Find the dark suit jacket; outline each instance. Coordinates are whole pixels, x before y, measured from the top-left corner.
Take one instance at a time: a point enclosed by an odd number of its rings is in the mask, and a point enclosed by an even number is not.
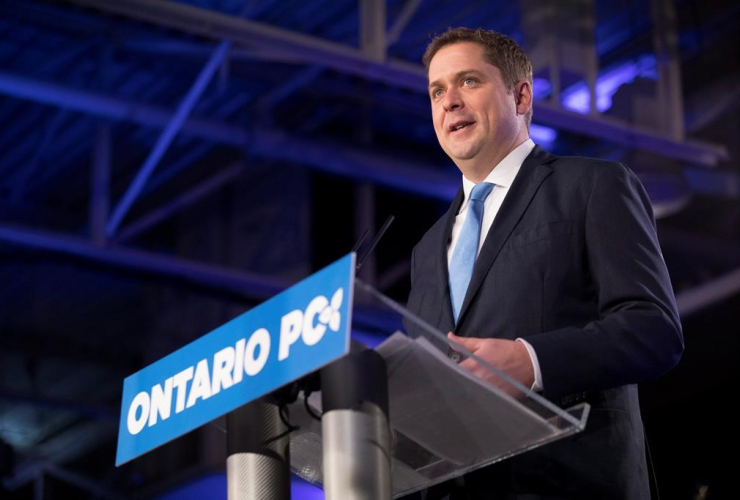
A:
[[[585,158],[552,156],[537,146],[524,162],[489,232],[477,260],[457,326],[454,322],[449,297],[447,249],[454,220],[463,198],[460,188],[448,212],[428,231],[413,251],[409,308],[440,329],[464,336],[526,339],[537,353],[544,387],[544,397],[565,407],[584,400],[593,406],[586,430],[578,435],[537,449],[466,476],[467,498],[573,498],[638,500],[649,498],[649,485],[645,463],[643,434],[636,384],[656,377],[675,366],[683,350],[682,333],[671,285],[658,243],[650,202],[636,175],[621,164]],[[416,328],[407,323],[410,334]],[[520,492],[537,496],[516,496]]]

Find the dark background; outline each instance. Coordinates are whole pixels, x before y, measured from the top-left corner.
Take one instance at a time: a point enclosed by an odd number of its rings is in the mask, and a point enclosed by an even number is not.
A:
[[[625,162],[637,172],[651,196],[684,327],[686,353],[677,369],[640,389],[644,418],[661,499],[691,499],[707,486],[709,498],[736,498],[732,453],[738,444],[733,415],[740,312],[740,76],[739,3],[731,1],[491,1],[393,0],[381,1],[289,0],[84,1],[0,0],[0,473],[1,498],[163,498],[187,482],[224,473],[224,435],[209,425],[121,468],[113,467],[122,379],[347,253],[364,229],[374,234],[390,213],[397,219],[361,275],[393,298],[406,301],[410,250],[426,229],[444,212],[461,178],[438,146],[431,123],[421,54],[432,36],[451,26],[479,26],[504,32],[523,44],[535,67],[534,141],[553,153],[592,156]],[[381,315],[357,314],[356,330],[378,334],[393,325]],[[195,99],[181,121],[172,118],[190,91]],[[139,188],[131,186],[146,163],[154,167]],[[211,61],[214,70],[198,91],[193,85]],[[357,310],[371,312],[371,304],[358,294]],[[230,39],[231,47],[219,60],[217,46]],[[168,123],[175,135],[167,145],[161,138]],[[134,202],[127,209],[120,203],[128,193]],[[218,488],[201,495],[219,497]]]

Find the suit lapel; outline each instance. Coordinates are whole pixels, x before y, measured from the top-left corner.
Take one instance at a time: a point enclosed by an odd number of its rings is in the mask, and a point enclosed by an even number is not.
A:
[[[480,253],[476,261],[470,283],[459,316],[458,325],[460,325],[471,303],[504,244],[521,218],[544,179],[551,173],[551,169],[545,165],[556,158],[545,151],[536,146],[523,163],[490,229]]]
[[[443,332],[453,331],[455,325],[449,290],[449,278],[447,252],[454,222],[465,195],[461,186],[457,192],[447,212],[444,217],[444,224],[443,229],[435,246],[437,249],[437,261],[438,279],[441,284],[441,290],[442,296],[440,301],[442,309],[440,320],[438,327]]]

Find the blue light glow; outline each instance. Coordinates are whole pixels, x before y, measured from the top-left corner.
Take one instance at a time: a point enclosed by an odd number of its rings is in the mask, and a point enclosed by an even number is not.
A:
[[[196,480],[174,489],[158,498],[158,500],[198,500],[206,498],[211,499],[227,499],[227,484],[225,474],[221,473],[204,476]]]
[[[557,136],[557,131],[551,128],[539,125],[532,123],[529,130],[530,136],[534,142],[544,147],[548,147],[556,140]]]
[[[612,105],[612,97],[622,85],[630,83],[639,77],[657,80],[656,58],[652,55],[646,54],[639,57],[637,61],[629,61],[614,67],[601,73],[598,78],[595,86],[596,98],[596,107],[599,112],[607,111]],[[587,115],[590,111],[590,98],[588,86],[582,81],[562,91],[561,97],[563,106],[568,109]]]
[[[550,95],[552,88],[551,84],[547,79],[541,78],[533,78],[533,99],[538,100],[543,99]]]

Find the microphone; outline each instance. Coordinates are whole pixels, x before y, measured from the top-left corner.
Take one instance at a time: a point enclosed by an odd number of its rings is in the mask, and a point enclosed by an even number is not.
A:
[[[371,285],[356,277],[355,280],[355,286],[373,297],[392,310],[400,314],[403,318],[407,319],[428,333],[432,335],[432,338],[446,342],[446,335],[442,332],[397,302],[388,297]],[[356,274],[360,270],[375,249],[381,239],[385,234],[391,224],[395,219],[394,215],[390,215],[385,222],[361,258],[358,257],[358,262],[356,265]],[[353,247],[352,251],[357,251],[365,240],[369,230],[365,231]]]
[[[380,240],[384,235],[395,218],[392,213],[386,220],[371,243],[361,260],[358,255],[358,262],[356,265],[356,274],[361,268],[373,252]],[[357,251],[367,236],[368,230],[365,231],[353,248],[351,252]]]

